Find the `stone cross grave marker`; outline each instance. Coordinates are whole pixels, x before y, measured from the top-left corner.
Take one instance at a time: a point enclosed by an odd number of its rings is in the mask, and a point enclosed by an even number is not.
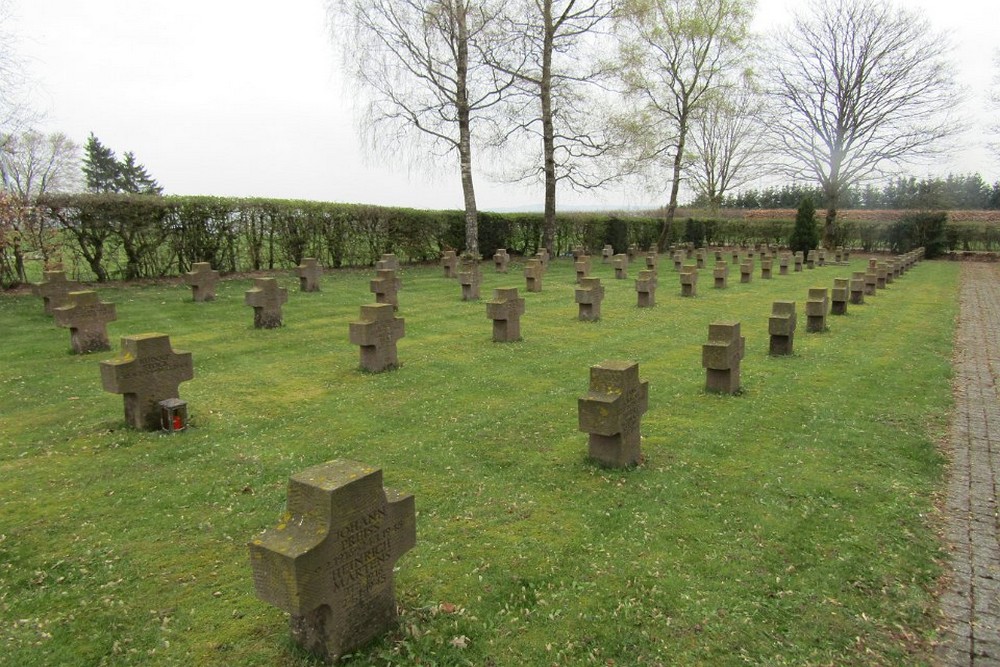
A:
[[[276,328],[282,326],[282,305],[288,301],[287,289],[279,287],[276,278],[254,278],[254,287],[245,292],[245,304],[254,308],[254,327],[267,329]]]
[[[51,316],[54,308],[66,305],[69,301],[68,293],[82,290],[82,286],[78,282],[66,280],[65,271],[57,270],[43,272],[43,282],[31,285],[33,294],[43,299],[44,312]]]
[[[897,262],[893,259],[887,259],[885,263],[887,268],[886,281],[887,285],[893,283],[895,278],[898,274]]]
[[[640,251],[639,247],[637,243],[630,243],[627,249],[627,254],[629,261],[634,260]]]
[[[467,258],[463,258],[458,276],[461,287],[461,300],[465,301],[480,300],[480,287],[482,279],[481,273],[478,261]]]
[[[740,282],[744,284],[752,282],[754,265],[754,261],[751,259],[745,259],[740,265]]]
[[[578,260],[580,256],[587,254],[584,246],[578,244],[574,244],[571,251],[574,262]]]
[[[766,258],[761,260],[761,279],[772,279],[772,273],[773,259]]]
[[[723,255],[723,251],[720,249],[715,249],[714,252],[715,261],[717,262],[724,261]]]
[[[826,317],[829,309],[828,304],[828,293],[826,288],[810,288],[808,291],[808,299],[806,303],[807,327],[807,332],[812,333],[823,332],[826,328]]]
[[[513,342],[521,339],[520,328],[520,317],[525,311],[525,299],[519,296],[516,288],[495,288],[493,299],[486,302],[487,317],[493,321],[493,342]]]
[[[191,287],[192,291],[192,297],[194,302],[207,302],[216,299],[216,287],[220,275],[218,271],[212,269],[210,263],[206,262],[197,262],[191,265],[192,271],[185,273],[185,283]]]
[[[400,265],[397,256],[393,253],[385,253],[381,255],[380,263],[382,261],[382,267],[396,271],[400,271]]]
[[[826,263],[826,250],[821,248],[818,251],[817,260],[818,266],[823,267]]]
[[[865,272],[853,272],[850,282],[850,304],[860,305],[864,304],[865,284]]]
[[[320,292],[320,282],[323,272],[323,268],[318,262],[316,258],[303,258],[302,263],[296,269],[296,274],[299,279],[300,291],[307,292]]]
[[[549,263],[551,257],[548,249],[543,247],[538,250],[536,257],[540,262],[542,266],[543,273],[547,272],[548,267]]]
[[[371,372],[380,372],[398,367],[397,341],[405,336],[405,324],[402,318],[395,317],[393,307],[389,304],[375,304],[361,305],[360,321],[349,323],[349,342],[360,346],[360,364],[362,369]]]
[[[289,613],[292,638],[302,648],[325,661],[333,662],[393,628],[397,618],[393,569],[397,560],[417,543],[414,496],[383,488],[382,470],[354,461],[336,460],[301,471],[289,478],[287,508],[276,526],[267,529],[248,544],[255,591],[262,600]]]
[[[607,263],[611,261],[611,259],[615,253],[612,245],[605,245],[602,250],[602,262]]]
[[[695,254],[696,264],[696,268],[701,269],[705,268],[706,257],[706,253],[705,249],[697,249]]]
[[[681,288],[681,297],[697,297],[697,289],[698,271],[696,266],[683,267],[679,275]]]
[[[378,269],[376,272],[376,277],[370,281],[370,291],[376,295],[376,303],[392,305],[394,311],[398,311],[398,292],[401,288],[401,281],[396,275],[395,270],[389,269]]]
[[[508,272],[508,266],[510,258],[505,248],[498,248],[493,257],[495,272],[505,274]]]
[[[790,256],[786,253],[782,253],[779,258],[779,275],[789,275]]]
[[[808,252],[806,260],[806,264],[808,269],[814,269],[816,265],[817,257],[817,249],[813,249]]]
[[[772,305],[772,311],[769,321],[769,331],[770,339],[769,354],[773,356],[791,355],[793,351],[794,333],[796,326],[796,320],[795,301],[775,301]]]
[[[729,265],[722,261],[717,261],[713,270],[714,287],[718,289],[726,289],[728,284]]]
[[[96,351],[110,350],[111,346],[107,335],[107,323],[116,320],[116,309],[113,303],[99,301],[97,291],[81,291],[68,293],[69,304],[54,309],[55,322],[58,326],[70,329],[72,350],[76,354],[84,354]]]
[[[645,254],[645,262],[646,268],[655,272],[658,270],[658,266],[659,256],[656,251],[650,251]]]
[[[141,430],[157,430],[161,427],[159,402],[171,398],[179,398],[179,384],[194,377],[192,357],[191,353],[172,349],[167,335],[157,332],[122,337],[120,355],[113,359],[99,362],[103,389],[109,392],[123,394],[125,420],[128,425]]]
[[[613,257],[613,263],[615,279],[627,279],[628,257],[626,254],[618,254]]]
[[[734,249],[731,254],[731,260],[732,264],[740,264],[740,254],[738,250]]]
[[[457,278],[457,272],[458,258],[454,250],[444,250],[440,263],[443,269],[445,278]]]
[[[591,265],[590,257],[584,254],[579,256],[574,263],[574,268],[576,276],[576,283],[579,284],[582,279],[589,276]]]
[[[635,282],[635,286],[637,293],[637,307],[644,308],[650,308],[655,306],[655,293],[657,285],[657,277],[655,272],[648,269],[639,271],[638,277]]]
[[[886,289],[887,285],[888,265],[884,262],[878,262],[875,269],[876,279],[876,285],[877,289]]]
[[[601,465],[609,467],[629,467],[642,462],[640,428],[642,415],[648,410],[648,382],[639,381],[639,366],[636,362],[608,360],[591,367],[589,391],[586,396],[578,399],[579,430],[589,434],[588,449],[589,456]]]
[[[871,267],[869,267],[864,276],[864,296],[872,296],[876,294],[877,286],[877,275],[876,270]]]
[[[703,345],[702,365],[706,370],[706,390],[710,392],[734,394],[740,391],[740,363],[745,353],[745,340],[740,334],[740,322],[717,322],[709,325],[709,336],[708,343]]]
[[[582,321],[596,321],[600,319],[601,315],[601,303],[604,297],[604,288],[601,284],[600,278],[587,277],[583,279],[575,291],[575,301],[578,305],[578,319]]]
[[[794,272],[802,272],[803,268],[804,258],[802,251],[797,251],[794,255]]]
[[[834,286],[831,292],[830,303],[831,301],[831,314],[836,315],[847,315],[847,308],[850,296],[850,287],[848,279],[838,278],[834,280]]]
[[[535,259],[526,260],[524,271],[524,275],[526,282],[526,290],[529,292],[542,292],[542,284],[543,270],[539,260]]]
[[[678,272],[682,270],[683,266],[684,259],[684,255],[683,251],[675,251],[672,257],[674,268],[674,270]]]

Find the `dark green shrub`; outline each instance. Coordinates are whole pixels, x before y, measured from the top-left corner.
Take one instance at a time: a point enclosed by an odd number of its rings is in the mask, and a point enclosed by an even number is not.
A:
[[[628,246],[628,226],[624,220],[612,214],[607,220],[602,241],[605,246],[609,244],[613,247],[615,254],[626,253]]]
[[[700,248],[704,246],[705,242],[705,228],[703,222],[688,217],[685,222],[683,239],[685,243],[693,244],[695,248]]]

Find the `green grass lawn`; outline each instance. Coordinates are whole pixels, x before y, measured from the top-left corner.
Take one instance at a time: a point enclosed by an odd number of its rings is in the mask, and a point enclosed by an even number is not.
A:
[[[458,281],[445,279],[437,267],[405,267],[399,314],[407,321],[398,370],[378,375],[358,372],[358,348],[348,343],[348,325],[370,301],[370,271],[328,272],[321,293],[299,293],[295,277],[280,275],[290,294],[281,330],[253,330],[251,309],[242,304],[249,280],[220,282],[217,302],[196,304],[183,284],[99,288],[102,297],[117,304],[118,320],[109,326],[115,352],[69,355],[69,330],[57,329],[33,296],[0,296],[0,664],[19,665],[312,665],[290,642],[286,614],[255,599],[246,543],[282,515],[288,475],[333,458],[353,459],[383,468],[386,485],[416,495],[417,546],[399,560],[396,581],[402,620],[397,631],[345,661],[353,665],[857,665],[927,663],[936,615],[931,589],[939,572],[933,501],[941,486],[944,460],[937,449],[950,410],[950,352],[957,305],[958,265],[926,261],[844,317],[830,317],[828,332],[806,335],[804,303],[809,286],[828,286],[866,265],[822,268],[741,285],[735,264],[726,290],[713,290],[710,270],[702,271],[697,298],[681,298],[678,276],[664,256],[655,309],[637,309],[633,279],[614,281],[611,265],[593,264],[607,291],[601,322],[577,321],[571,262],[553,262],[540,294],[526,293],[519,263],[505,277],[484,266],[483,300],[497,287],[517,286],[527,301],[520,343],[493,344],[484,302],[461,302]],[[102,392],[97,361],[115,356],[121,335],[167,332],[175,348],[193,352],[195,379],[180,386],[193,420],[190,431],[173,437],[125,429],[121,396]],[[629,471],[600,469],[585,460],[587,435],[577,431],[577,398],[587,392],[589,366],[606,359],[635,360],[649,386],[649,410],[642,422],[644,465]],[[711,321],[740,320],[746,342],[741,396],[707,395],[700,354]],[[769,358],[767,322],[773,300],[796,300],[799,322],[793,357]]]

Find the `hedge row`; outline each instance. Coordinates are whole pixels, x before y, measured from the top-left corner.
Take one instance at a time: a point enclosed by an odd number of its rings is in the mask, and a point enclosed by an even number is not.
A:
[[[45,247],[43,259],[83,267],[80,277],[99,280],[151,278],[182,274],[196,261],[206,261],[223,272],[287,269],[298,265],[304,257],[315,257],[328,267],[371,266],[383,253],[394,252],[404,263],[436,260],[443,249],[463,250],[465,220],[461,211],[437,211],[304,201],[199,197],[169,197],[105,194],[50,196],[37,201],[33,215],[37,245]],[[558,216],[554,254],[562,255],[578,244],[595,253],[608,243],[621,253],[633,242],[644,248],[656,243],[662,223],[660,218],[602,213],[572,213]],[[792,220],[686,219],[676,219],[669,235],[670,242],[689,242],[698,245],[785,245],[793,227]],[[529,255],[537,251],[541,240],[542,215],[533,213],[480,213],[479,246],[485,258],[502,246],[514,254]],[[912,238],[917,230],[926,235],[926,225],[900,221],[891,223],[849,223],[842,225],[838,244],[868,251],[903,251],[927,240]],[[942,249],[993,250],[1000,248],[1000,226],[986,224],[943,225]],[[7,285],[18,280],[2,267],[15,266],[12,253],[33,250],[14,234],[0,235],[0,281]]]

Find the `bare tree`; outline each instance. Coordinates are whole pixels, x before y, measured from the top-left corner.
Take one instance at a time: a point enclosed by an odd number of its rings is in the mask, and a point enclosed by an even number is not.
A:
[[[521,0],[511,3],[499,25],[499,37],[487,43],[486,60],[503,73],[513,75],[524,97],[513,97],[511,124],[500,128],[503,133],[497,144],[508,147],[524,139],[531,145],[515,148],[514,154],[528,153],[526,163],[514,168],[512,181],[540,179],[544,187],[544,213],[542,246],[554,250],[557,184],[561,180],[577,190],[602,187],[619,175],[603,161],[623,142],[614,138],[605,97],[611,67],[599,55],[609,36],[600,30],[621,4],[621,0]]]
[[[26,281],[25,252],[30,251],[38,252],[47,266],[57,246],[54,232],[47,220],[34,205],[34,199],[45,194],[71,191],[79,188],[81,177],[79,162],[80,154],[79,147],[62,133],[54,133],[46,136],[32,129],[18,134],[0,136],[4,148],[0,153],[0,189],[9,197],[3,218],[3,224],[9,234],[15,276],[21,281]]]
[[[47,193],[66,192],[80,189],[81,184],[80,157],[80,147],[63,133],[53,133],[46,136],[34,130],[29,130],[15,135],[8,135],[2,140],[6,149],[0,156],[0,180],[3,188],[15,194],[25,202]]]
[[[836,243],[838,207],[843,193],[867,179],[881,176],[901,162],[934,154],[939,140],[957,131],[957,125],[947,113],[956,101],[951,72],[946,57],[948,47],[944,36],[932,31],[928,21],[914,11],[898,8],[880,0],[815,0],[807,13],[796,16],[791,27],[779,35],[774,92],[783,111],[776,119],[775,134],[788,162],[787,173],[794,178],[817,179],[828,199],[823,242],[828,247]]]
[[[709,104],[715,94],[726,86],[728,74],[742,70],[749,38],[748,24],[752,16],[753,0],[632,0],[622,25],[622,34],[635,36],[625,43],[626,81],[632,96],[639,104],[639,118],[635,137],[642,141],[639,159],[653,165],[668,164],[671,170],[670,191],[665,220],[658,242],[659,249],[664,250],[678,204],[678,195],[685,164],[685,151],[692,122]]]
[[[478,44],[491,35],[489,29],[499,13],[494,0],[329,0],[330,16],[335,38],[341,39],[352,78],[364,94],[362,122],[374,145],[384,150],[412,149],[411,141],[418,135],[446,153],[458,153],[466,223],[466,253],[478,257],[478,220],[473,173],[474,122],[501,101],[514,78],[486,65],[479,56]]]
[[[28,76],[24,61],[17,51],[17,38],[9,27],[14,23],[9,0],[0,0],[0,130],[7,138],[26,127],[36,118],[27,101]],[[0,151],[4,145],[0,143]]]
[[[726,193],[739,188],[758,178],[769,161],[765,146],[765,111],[762,98],[750,76],[743,76],[739,82],[719,91],[710,98],[702,111],[694,120],[691,133],[692,155],[689,174],[701,198],[713,211],[719,208]]]

